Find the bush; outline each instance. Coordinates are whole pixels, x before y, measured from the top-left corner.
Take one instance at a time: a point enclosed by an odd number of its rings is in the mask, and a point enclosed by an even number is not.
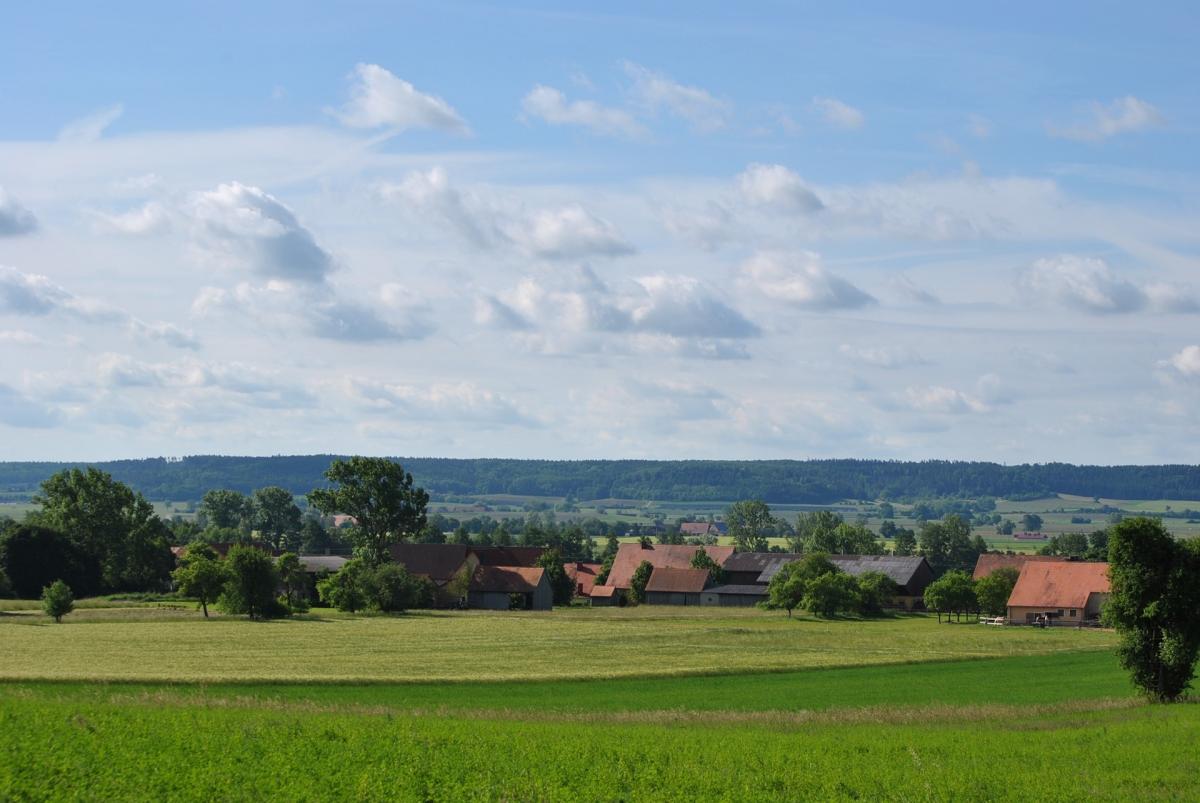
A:
[[[976,581],[975,588],[976,596],[980,609],[985,613],[991,616],[1004,616],[1007,611],[1007,602],[1012,592],[1020,572],[1016,567],[1001,567],[990,574]]]
[[[194,543],[184,552],[178,568],[171,574],[178,590],[189,597],[194,597],[202,608],[205,618],[209,616],[208,605],[220,597],[230,579],[230,575],[224,562],[218,559],[214,551],[203,543]]]
[[[830,618],[838,614],[853,611],[859,606],[859,587],[854,578],[841,571],[837,571],[820,575],[807,583],[802,602],[804,608],[814,615]]]
[[[369,586],[367,595],[371,606],[383,612],[400,612],[417,607],[423,590],[417,578],[410,574],[404,566],[394,563],[386,563],[377,567],[368,577]]]
[[[369,602],[370,588],[370,568],[360,559],[356,558],[347,562],[340,570],[319,581],[316,586],[320,599],[325,603],[343,612],[354,612],[366,608]]]
[[[230,578],[218,603],[223,612],[234,614],[246,614],[252,619],[265,619],[288,615],[286,607],[279,604],[275,594],[279,584],[279,577],[272,557],[261,550],[250,546],[237,545],[230,548],[224,561]]]
[[[85,596],[97,592],[100,584],[100,566],[65,535],[57,530],[34,525],[21,525],[11,530],[0,542],[0,569],[6,573],[17,597],[25,599],[38,599],[45,588],[57,580],[62,580]]]
[[[859,600],[858,611],[864,615],[877,616],[883,613],[884,608],[892,603],[898,591],[898,586],[889,576],[881,572],[869,571],[856,577],[859,588]]]
[[[49,586],[43,589],[42,597],[43,609],[47,615],[52,616],[56,623],[61,623],[62,617],[74,610],[74,597],[68,585],[61,580],[57,580]]]

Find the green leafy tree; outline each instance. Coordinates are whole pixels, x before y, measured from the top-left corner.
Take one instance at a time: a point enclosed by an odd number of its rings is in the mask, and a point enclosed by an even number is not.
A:
[[[1112,528],[1109,539],[1109,569],[1111,596],[1105,608],[1105,619],[1115,627],[1119,635],[1118,655],[1123,666],[1131,672],[1134,683],[1148,695],[1160,701],[1173,701],[1179,698],[1191,684],[1200,647],[1200,543],[1193,539],[1187,542],[1178,542],[1157,518],[1135,517],[1123,520]]]
[[[544,570],[552,591],[554,605],[568,605],[574,595],[575,586],[567,575],[563,563],[562,554],[556,549],[547,549],[539,557],[535,564]]]
[[[276,562],[276,566],[284,593],[284,599],[289,610],[295,612],[307,610],[308,574],[304,569],[298,554],[290,552],[285,552],[279,556]]]
[[[199,507],[198,515],[204,526],[247,531],[253,515],[253,505],[250,499],[240,492],[227,489],[212,489],[204,494]]]
[[[772,609],[784,609],[791,617],[793,609],[801,605],[809,582],[815,578],[838,570],[825,553],[810,553],[800,560],[787,563],[779,569],[769,582],[766,606]]]
[[[1109,547],[1109,534],[1107,530],[1099,530],[1092,532],[1089,536],[1089,547],[1085,557],[1090,560],[1097,560],[1102,561],[1107,559]]]
[[[63,532],[88,556],[88,563],[100,568],[99,585],[102,590],[148,590],[162,587],[168,579],[174,560],[169,547],[169,530],[146,499],[106,473],[93,468],[62,470],[46,480],[32,500],[42,506],[31,522]]]
[[[733,538],[735,547],[739,551],[767,551],[767,537],[773,530],[773,519],[768,505],[761,500],[743,500],[732,504],[727,509],[725,514],[729,535]]]
[[[947,622],[951,613],[961,622],[961,615],[977,609],[978,605],[972,578],[965,571],[951,570],[925,588],[924,598],[926,607],[936,611],[939,623],[942,613],[947,613]]]
[[[303,516],[290,492],[278,486],[271,486],[255,490],[251,502],[253,524],[260,536],[273,550],[282,552],[287,549],[295,549],[299,542]]]
[[[415,536],[426,526],[426,507],[430,497],[423,489],[414,485],[413,476],[394,461],[382,458],[356,456],[347,460],[335,459],[324,475],[335,487],[313,490],[308,495],[309,503],[326,514],[342,513],[354,517],[358,523],[352,534],[357,550],[372,565],[388,561],[390,544]]]
[[[280,583],[279,575],[273,559],[259,548],[243,545],[235,545],[230,548],[224,560],[229,577],[218,604],[228,614],[245,614],[252,619],[265,619],[287,613],[276,599],[276,591]]]
[[[178,591],[186,596],[195,598],[202,608],[204,617],[209,618],[208,606],[220,597],[229,579],[229,574],[223,561],[219,560],[215,552],[204,543],[196,543],[189,546],[181,558],[179,567],[171,574]]]
[[[799,514],[793,535],[789,540],[790,549],[795,552],[831,552],[828,548],[822,549],[820,545],[829,543],[833,533],[844,522],[840,515],[828,510],[820,510]]]
[[[424,589],[419,578],[411,574],[404,566],[394,563],[385,563],[374,568],[370,573],[366,588],[366,595],[370,606],[384,612],[402,612],[420,606]]]
[[[841,571],[835,571],[820,575],[807,583],[801,605],[812,614],[825,618],[831,618],[839,614],[855,610],[859,605],[859,588],[854,578]]]
[[[1013,521],[1009,519],[1005,519],[996,524],[996,533],[1002,535],[1012,535],[1015,530],[1015,525]]]
[[[919,538],[919,551],[928,561],[937,575],[953,569],[963,569],[973,565],[978,555],[972,544],[970,523],[956,513],[945,516],[941,521],[925,521],[921,526]]]
[[[3,568],[0,568],[0,598],[8,598],[13,596],[13,590],[11,582]]]
[[[471,582],[473,575],[470,564],[464,564],[456,573],[446,585],[447,592],[457,600],[464,604],[468,600]]]
[[[60,579],[86,596],[99,591],[100,573],[98,564],[80,547],[65,535],[51,528],[23,523],[11,529],[0,539],[0,568],[8,575],[15,596],[25,599],[37,599],[45,587]]]
[[[320,599],[325,603],[343,612],[356,612],[369,606],[372,589],[371,575],[372,569],[361,557],[347,562],[336,572],[317,582],[317,589]]]
[[[1016,567],[1002,567],[975,582],[975,591],[979,607],[982,612],[991,616],[1004,616],[1007,610],[1007,604],[1020,573]]]
[[[913,530],[908,528],[897,528],[895,533],[894,542],[894,554],[901,556],[910,556],[916,553],[917,546],[917,541],[916,536]]]
[[[898,592],[899,588],[893,579],[882,572],[874,571],[868,571],[857,576],[858,590],[859,610],[862,614],[870,616],[877,616],[883,613],[885,607],[891,605]]]
[[[74,596],[68,585],[61,580],[57,580],[44,589],[41,597],[44,612],[55,619],[55,623],[61,623],[63,616],[69,614],[74,608]]]
[[[879,515],[882,519],[889,520],[895,518],[895,510],[893,505],[888,502],[882,502],[878,507]]]
[[[1022,527],[1024,531],[1031,532],[1040,532],[1043,526],[1043,520],[1040,515],[1032,513],[1027,513],[1022,516]]]
[[[690,561],[691,568],[696,569],[705,569],[708,573],[708,583],[711,585],[719,585],[725,583],[725,573],[721,566],[709,555],[705,549],[699,547],[693,555]]]
[[[630,601],[637,603],[641,603],[645,601],[645,589],[648,582],[653,571],[653,565],[648,561],[642,561],[631,576],[629,594]]]

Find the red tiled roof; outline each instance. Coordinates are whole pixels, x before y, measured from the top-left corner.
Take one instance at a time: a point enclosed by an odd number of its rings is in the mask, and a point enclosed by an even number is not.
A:
[[[595,598],[611,598],[616,594],[617,590],[615,587],[607,585],[597,585],[593,587],[589,596]]]
[[[1000,568],[1011,567],[1020,570],[1027,561],[1062,561],[1058,556],[1027,555],[1019,554],[1011,555],[999,553],[980,553],[973,574],[973,579],[978,580],[989,575]]]
[[[1048,609],[1067,608],[1085,608],[1089,597],[1093,593],[1109,593],[1108,563],[1068,561],[1028,561],[1022,566],[1020,575],[1008,601],[1008,607],[1044,608]]]
[[[644,547],[637,543],[621,544],[612,566],[607,584],[624,590],[630,587],[630,579],[642,561],[649,561],[654,568],[691,568],[691,561],[697,550],[702,549],[719,565],[723,566],[735,549],[731,546],[655,545]]]
[[[446,582],[453,578],[463,565],[468,553],[468,546],[459,544],[433,544],[400,543],[391,545],[389,549],[392,560],[405,566],[409,572],[426,576],[436,582]]]
[[[545,570],[539,567],[535,568],[516,566],[489,566],[479,565],[471,579],[470,590],[475,591],[509,593],[530,593],[535,591],[542,581]]]
[[[703,569],[656,567],[648,580],[645,590],[649,592],[682,593],[694,593],[702,591],[707,583],[709,575],[707,570]]]
[[[716,529],[708,522],[684,522],[680,524],[680,533],[687,535],[707,535]]]
[[[570,562],[564,564],[564,571],[574,586],[578,595],[583,596],[590,596],[597,577],[602,568],[602,564],[596,563]]]

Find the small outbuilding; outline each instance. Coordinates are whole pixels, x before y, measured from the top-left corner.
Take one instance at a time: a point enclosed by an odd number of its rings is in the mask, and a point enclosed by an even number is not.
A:
[[[544,569],[514,566],[489,566],[481,565],[476,568],[471,580],[468,595],[468,607],[492,610],[529,610],[548,611],[552,609],[553,593]]]
[[[623,605],[624,601],[623,592],[613,586],[607,585],[594,585],[589,595],[592,607],[610,607]]]

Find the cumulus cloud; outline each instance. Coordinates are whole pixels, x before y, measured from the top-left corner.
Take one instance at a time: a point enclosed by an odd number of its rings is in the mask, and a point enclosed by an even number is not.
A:
[[[834,98],[822,97],[814,97],[811,103],[811,107],[828,125],[839,128],[851,130],[861,128],[865,121],[865,116],[860,110]]]
[[[525,115],[542,120],[550,125],[565,125],[582,127],[598,135],[635,139],[646,135],[646,129],[627,111],[585,100],[568,101],[566,97],[559,89],[537,84],[522,100],[522,109]]]
[[[918,286],[906,276],[901,275],[892,278],[888,284],[895,294],[907,302],[927,306],[936,306],[941,304],[941,300],[933,293]]]
[[[37,220],[31,211],[21,205],[0,186],[0,237],[9,237],[27,234],[36,230],[38,226]]]
[[[146,235],[168,230],[171,226],[171,212],[162,202],[152,201],[126,212],[113,214],[96,213],[103,228],[122,234],[139,235]]]
[[[544,281],[526,277],[512,291],[498,295],[483,295],[476,300],[475,321],[482,326],[514,332],[527,347],[539,352],[560,354],[593,351],[617,351],[716,359],[745,358],[745,349],[731,343],[760,335],[759,327],[722,301],[712,289],[694,277],[661,274],[642,277],[616,292],[585,267]]]
[[[1185,347],[1165,361],[1166,366],[1173,369],[1180,375],[1189,379],[1195,379],[1200,378],[1200,345],[1190,345]]]
[[[699,210],[672,208],[663,211],[663,222],[668,231],[680,238],[690,241],[706,251],[713,251],[728,242],[738,238],[739,233],[735,218],[725,205],[711,201]]]
[[[146,362],[124,354],[104,353],[96,362],[96,380],[104,388],[147,388],[197,391],[212,390],[234,395],[252,406],[272,408],[313,407],[316,400],[314,395],[305,388],[283,380],[275,373],[259,369],[254,366],[238,362],[220,363],[191,359],[174,362]]]
[[[323,280],[334,268],[333,260],[287,206],[260,188],[233,182],[220,185],[214,190],[195,194],[188,205],[188,212],[194,224],[194,241],[203,253],[219,263],[229,267],[245,269],[264,277],[314,282]]]
[[[271,329],[285,333],[299,329],[315,337],[337,341],[367,343],[371,342],[415,340],[427,336],[433,329],[422,307],[395,309],[386,314],[369,306],[338,297],[334,289],[326,284],[295,283],[276,280],[259,287],[243,281],[231,289],[204,287],[193,303],[193,313],[200,317],[227,315],[249,318]]]
[[[626,74],[633,82],[629,95],[634,103],[652,113],[663,110],[690,123],[694,129],[701,131],[712,131],[725,125],[731,107],[727,102],[717,98],[707,91],[698,87],[683,85],[666,76],[631,62],[625,62],[623,66]]]
[[[818,255],[811,252],[759,252],[741,264],[739,273],[743,283],[768,297],[806,308],[817,309],[853,309],[875,303],[875,299],[849,282],[830,273],[823,266]]]
[[[43,341],[39,337],[32,333],[24,330],[0,330],[0,343],[5,343],[26,346],[40,345]]]
[[[744,198],[752,204],[801,213],[811,213],[819,211],[825,207],[822,201],[798,174],[781,165],[767,165],[754,163],[748,166],[736,179],[737,187]]]
[[[1099,141],[1119,134],[1144,130],[1162,125],[1166,119],[1152,104],[1130,95],[1115,99],[1109,105],[1096,102],[1089,105],[1089,118],[1066,127],[1048,126],[1049,133],[1054,136],[1080,141]]]
[[[988,406],[979,398],[949,387],[933,385],[906,388],[905,399],[911,408],[921,412],[944,414],[959,414],[985,412]]]
[[[444,170],[435,166],[432,170],[412,172],[400,184],[381,184],[376,189],[378,196],[440,220],[474,246],[481,248],[507,247],[516,249],[527,255],[548,260],[570,260],[597,256],[614,257],[634,253],[635,249],[621,235],[613,224],[591,213],[578,204],[527,212],[511,201],[488,201],[476,194],[461,192],[450,185]]]
[[[1169,312],[1194,312],[1200,310],[1200,306],[1190,288],[1178,285],[1159,283],[1142,286],[1120,277],[1101,259],[1067,254],[1052,258],[1039,259],[1018,278],[1018,286],[1025,294],[1037,298],[1046,298],[1068,307],[1095,314],[1114,314],[1134,312],[1149,307]]]
[[[173,347],[196,350],[200,348],[200,342],[194,333],[166,322],[147,323],[136,319],[130,319],[130,329],[137,338],[152,342],[160,342]]]
[[[124,108],[122,104],[116,104],[84,117],[70,122],[59,131],[58,141],[74,144],[86,144],[99,140],[104,131],[123,114]]]
[[[412,84],[397,77],[383,67],[373,64],[357,64],[353,74],[349,101],[341,110],[333,112],[339,121],[351,128],[388,128],[399,132],[420,127],[467,134],[469,128],[459,113],[442,98],[418,91]]]
[[[62,421],[62,415],[56,409],[40,403],[4,383],[0,383],[0,424],[12,427],[21,428],[41,429],[56,426]]]

